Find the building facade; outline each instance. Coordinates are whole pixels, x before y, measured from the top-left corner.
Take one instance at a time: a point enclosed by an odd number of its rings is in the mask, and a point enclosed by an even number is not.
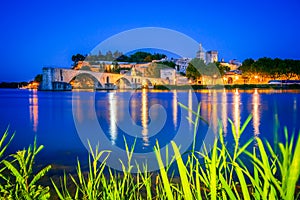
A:
[[[206,54],[206,64],[213,63],[218,61],[218,51],[214,50],[210,51],[207,51]]]

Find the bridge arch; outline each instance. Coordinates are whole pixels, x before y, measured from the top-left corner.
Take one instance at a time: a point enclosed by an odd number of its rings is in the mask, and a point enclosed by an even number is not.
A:
[[[130,80],[126,79],[128,78],[122,77],[116,80],[114,84],[119,88],[121,89],[125,89],[132,88],[132,84],[131,84]]]
[[[148,79],[143,79],[142,82],[142,87],[146,88],[153,87],[153,83]]]
[[[99,80],[93,75],[92,74],[83,72],[84,73],[78,73],[73,76],[69,82],[71,84],[73,89],[98,89],[103,88],[103,86]]]

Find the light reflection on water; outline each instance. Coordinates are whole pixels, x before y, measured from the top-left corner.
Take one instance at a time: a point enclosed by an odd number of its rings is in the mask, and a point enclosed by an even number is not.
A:
[[[29,95],[29,106],[30,120],[32,124],[33,130],[33,132],[37,132],[38,122],[38,101],[37,90],[32,90],[32,94]]]
[[[260,134],[259,125],[260,127],[260,119],[261,121],[260,117],[261,113],[260,112],[260,96],[257,90],[256,88],[252,96],[252,104],[253,108],[252,112],[253,118],[253,123],[254,135],[257,136]]]
[[[236,89],[234,94],[233,105],[233,120],[237,134],[239,134],[239,129],[241,121],[240,116],[240,108],[241,104],[240,95],[238,89]]]
[[[226,136],[227,132],[228,117],[227,108],[227,94],[225,88],[222,93],[222,124],[224,131],[224,136]]]
[[[177,126],[178,110],[178,106],[177,95],[177,90],[174,90],[173,93],[173,102],[172,100],[173,104],[173,121],[174,127],[176,130]]]
[[[148,108],[148,97],[147,92],[148,91],[144,90],[142,92],[142,96],[141,105],[142,103],[141,110],[141,123],[143,128],[142,131],[143,141],[144,146],[149,146],[148,133],[148,123],[149,123],[148,119],[149,115]]]
[[[97,92],[96,101],[89,99],[84,99],[84,103],[89,105],[88,110],[78,110],[76,118],[81,122],[84,116],[92,117],[90,114],[95,107],[99,123],[104,124],[104,129],[113,145],[118,145],[123,139],[124,134],[118,125],[121,122],[135,123],[140,126],[140,145],[145,148],[152,149],[155,143],[155,139],[168,141],[173,138],[180,125],[181,117],[195,119],[191,111],[184,112],[178,105],[178,102],[182,103],[192,110],[197,110],[197,102],[192,98],[193,91],[153,91],[141,90],[143,91],[105,92]],[[32,138],[36,133],[40,144],[44,144],[48,150],[63,149],[69,149],[71,152],[73,148],[80,146],[80,141],[78,138],[74,125],[72,111],[72,92],[63,92],[51,93],[34,91],[6,90],[0,90],[0,112],[1,110],[0,125],[1,131],[5,130],[8,124],[10,124],[11,129],[18,131],[13,145],[23,148],[34,141]],[[231,129],[228,119],[232,119],[234,125],[237,129],[251,113],[254,116],[246,131],[245,137],[249,138],[257,136],[271,140],[273,139],[274,115],[278,113],[279,121],[281,126],[279,134],[285,125],[289,128],[290,133],[294,130],[298,133],[300,126],[299,122],[300,120],[299,110],[300,102],[300,95],[299,90],[284,91],[262,90],[258,89],[242,91],[237,89],[232,91],[220,90],[205,90],[197,92],[198,101],[201,102],[201,114],[210,124],[216,134],[218,130],[218,120],[222,124],[225,136],[230,135]],[[156,104],[162,105],[166,110],[168,117],[164,129],[158,134],[153,134],[150,125],[152,121],[160,117],[154,106],[150,116],[150,107]],[[193,124],[186,119],[188,133],[192,132],[193,128]],[[128,119],[124,109],[129,109],[130,121]],[[76,102],[78,108],[81,103],[80,99]],[[280,135],[279,140],[283,140],[284,136]],[[128,95],[132,97],[127,101],[126,99]],[[94,101],[97,105],[90,105]]]
[[[230,109],[230,105],[228,91],[224,90],[222,91],[210,90],[200,93],[201,111],[202,116],[208,121],[213,128],[214,132],[217,133],[218,129],[218,120],[221,120],[224,134],[225,136],[228,131],[228,120],[231,116],[237,132],[241,124],[241,112],[242,104],[240,96],[240,92],[237,88],[233,93],[232,98],[232,109]],[[137,98],[132,98],[130,101],[130,112],[132,119],[136,122],[141,121],[142,131],[141,133],[143,140],[145,146],[149,146],[148,130],[149,118],[149,92],[146,90],[142,90],[141,95],[141,99]],[[115,95],[119,92],[107,92],[108,99],[109,111],[106,116],[109,120],[109,133],[112,144],[114,144],[118,136],[118,120],[124,120],[123,110],[124,106],[124,101],[120,100],[120,95]],[[269,90],[265,91],[264,90],[260,91],[258,89],[254,89],[252,94],[251,109],[251,114],[253,115],[252,124],[254,137],[260,135],[261,113],[261,105],[260,92],[265,93],[269,93]],[[33,132],[37,132],[39,120],[39,108],[38,93],[36,90],[32,90],[29,96],[29,116]],[[172,114],[173,125],[175,130],[179,126],[178,121],[178,94],[182,93],[182,91],[174,90],[170,99],[172,110],[169,114]],[[188,108],[192,111],[195,107],[192,97],[192,92],[190,89],[187,93]],[[294,124],[296,124],[297,116],[297,98],[293,97],[293,112],[292,116]],[[94,105],[90,105],[90,110],[86,111],[82,110],[79,111],[76,117],[82,122],[83,112],[91,113]],[[188,118],[193,119],[193,115],[191,111],[188,111]],[[190,131],[193,127],[193,123],[189,122]],[[232,111],[232,113],[228,113],[228,109]],[[91,100],[85,103],[93,102]],[[138,113],[139,107],[140,109],[140,113]],[[80,104],[79,100],[77,103]]]
[[[110,129],[110,139],[113,145],[115,144],[115,140],[117,139],[118,132],[117,134],[117,121],[118,117],[117,106],[117,100],[114,92],[112,92],[108,94],[109,107]],[[92,104],[91,106],[93,106]]]

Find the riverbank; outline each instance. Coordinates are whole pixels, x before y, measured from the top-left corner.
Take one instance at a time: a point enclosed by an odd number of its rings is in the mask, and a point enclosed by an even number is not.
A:
[[[261,84],[228,84],[226,85],[156,85],[155,84],[154,89],[161,90],[171,90],[176,89],[180,90],[191,89],[197,90],[206,89],[224,89],[222,88],[229,89],[253,89],[257,88],[262,89],[300,89],[300,85],[298,84],[285,85],[281,85]]]

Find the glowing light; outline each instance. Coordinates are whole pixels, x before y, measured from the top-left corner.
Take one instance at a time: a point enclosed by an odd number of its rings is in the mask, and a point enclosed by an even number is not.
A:
[[[177,90],[174,90],[173,95],[173,123],[175,128],[177,128],[177,121],[178,109],[177,94]]]
[[[130,105],[131,103],[130,108],[131,108],[130,110],[131,116],[134,122],[137,122],[138,115],[137,113],[137,109],[138,101],[137,100],[133,95],[130,101]]]
[[[30,119],[33,124],[33,131],[36,132],[37,132],[38,122],[38,101],[37,90],[32,90],[33,92],[32,96],[29,97],[29,105]]]
[[[189,120],[190,118],[189,123],[189,128],[192,129],[192,124],[190,120],[192,120],[192,109],[193,111],[192,102],[192,92],[193,91],[189,90],[188,95],[188,109],[189,107],[188,115]]]
[[[142,82],[143,87],[144,86],[147,86],[148,84],[146,80],[144,79]]]
[[[143,129],[142,130],[142,134],[144,143],[144,146],[149,146],[148,129],[149,112],[148,111],[148,98],[146,89],[143,89],[142,94],[142,99],[141,116],[141,120]]]
[[[218,122],[217,107],[217,92],[214,90],[212,94],[212,123],[214,134],[217,134],[218,132]]]
[[[228,119],[227,121],[228,116],[227,109],[227,94],[225,88],[222,94],[222,105],[221,103],[222,107],[222,122],[224,135],[226,136],[227,132],[227,127]]]
[[[233,101],[233,118],[237,134],[238,135],[239,135],[240,121],[240,95],[238,91],[238,89],[236,89],[236,91],[233,97],[234,98]]]
[[[257,136],[260,134],[259,128],[260,124],[260,113],[259,109],[260,101],[260,97],[258,92],[256,88],[252,96],[253,112],[252,110],[253,116],[253,121],[254,135]]]
[[[113,92],[112,92],[108,94],[109,107],[110,119],[110,134],[111,138],[110,138],[113,145],[115,145],[115,140],[116,142],[118,132],[117,131],[117,103],[116,94]]]

